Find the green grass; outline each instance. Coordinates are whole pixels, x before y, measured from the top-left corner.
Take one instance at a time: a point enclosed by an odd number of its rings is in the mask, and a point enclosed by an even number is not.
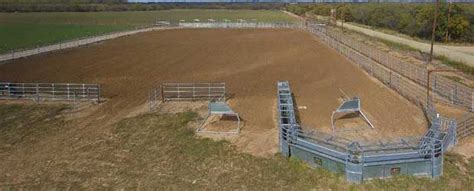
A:
[[[266,22],[279,21],[292,22],[296,21],[296,19],[280,11],[262,10],[213,10],[197,9],[181,10],[148,11],[112,12],[48,12],[26,13],[0,13],[0,23],[26,23],[71,24],[94,25],[148,25],[153,24],[158,20],[162,20],[177,21],[182,20],[191,21],[195,19],[205,20],[210,19],[220,20],[225,19],[233,20],[242,19],[248,20],[255,19],[259,21]]]
[[[175,10],[153,11],[119,12],[47,12],[25,13],[0,13],[0,53],[18,49],[31,48],[41,45],[49,44],[82,37],[98,35],[109,32],[130,29],[134,27],[149,26],[153,24],[158,20],[164,20],[175,21],[184,20],[191,22],[195,19],[199,19],[203,21],[210,19],[221,20],[225,19],[234,20],[243,19],[247,20],[256,19],[263,22],[273,22],[277,21],[288,22],[292,22],[296,21],[294,18],[280,11],[260,10],[212,10],[193,9],[189,10]]]
[[[403,44],[383,39],[369,36],[363,33],[357,31],[349,30],[344,30],[345,33],[352,33],[363,36],[366,39],[372,39],[376,41],[380,42],[393,49],[401,50],[403,51],[420,52],[419,50],[410,46]],[[444,56],[436,56],[435,54],[434,59],[441,61],[442,65],[450,66],[464,73],[469,75],[473,75],[474,73],[474,67],[472,67],[462,62],[454,61]],[[460,78],[451,78],[454,80],[464,84]]]
[[[65,105],[57,105],[53,106],[43,105],[27,105],[29,106],[12,104],[0,104],[0,129],[0,153],[4,153],[18,144],[34,144],[39,139],[43,138],[49,134],[53,133],[63,125],[64,123],[61,116],[65,110],[69,109],[69,106]]]
[[[131,28],[130,26],[114,25],[80,25],[72,24],[68,25],[60,24],[20,24],[0,24],[0,53],[18,49],[31,48],[38,46],[47,45],[53,43],[63,42],[68,40],[97,35],[118,31],[126,30]]]
[[[7,181],[12,179],[0,177],[0,184],[12,187],[43,189],[59,188],[64,189],[108,189],[182,190],[281,190],[285,189],[298,190],[446,190],[468,190],[474,186],[474,159],[467,161],[457,155],[450,154],[445,157],[443,177],[435,181],[426,178],[398,177],[388,180],[376,180],[357,185],[347,183],[343,176],[334,174],[322,169],[311,168],[301,161],[282,157],[278,154],[270,158],[263,158],[241,153],[228,142],[199,138],[187,124],[197,118],[195,113],[188,112],[176,114],[146,114],[122,120],[103,138],[84,144],[80,141],[85,138],[77,139],[71,138],[72,145],[40,154],[42,161],[54,161],[47,163],[37,163],[35,168],[24,167],[17,170],[21,173],[38,175],[22,179],[21,185]],[[0,125],[8,125],[0,129],[0,136],[9,130],[11,135],[16,131],[24,138],[16,142],[18,147],[3,151],[0,160],[4,161],[4,157],[15,157],[16,150],[25,150],[33,156],[38,155],[34,146],[20,144],[29,140],[42,138],[44,134],[63,133],[67,130],[56,130],[60,124],[53,121],[62,121],[62,117],[57,117],[61,107],[44,106],[34,109],[24,106],[6,106],[0,104],[0,112],[6,120],[0,121]],[[24,159],[19,159],[16,163],[29,164],[36,159],[29,156],[20,155]],[[28,128],[35,128],[40,130],[24,132]],[[19,172],[8,172],[12,178]],[[54,163],[56,156],[61,160]],[[30,120],[35,122],[28,126]],[[77,135],[80,137],[93,135]],[[41,169],[37,173],[36,168]]]
[[[419,51],[419,50],[410,46],[403,44],[387,40],[383,39],[377,39],[381,42],[392,48],[398,49],[401,50],[412,51],[416,52]]]
[[[472,67],[462,62],[455,61],[451,60],[448,58],[444,56],[435,56],[435,59],[439,60],[445,65],[450,66],[461,71],[466,74],[470,75],[474,75],[474,67]]]

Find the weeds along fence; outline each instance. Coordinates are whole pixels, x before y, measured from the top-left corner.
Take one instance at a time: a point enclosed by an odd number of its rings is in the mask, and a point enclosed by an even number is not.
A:
[[[431,121],[432,123],[429,129],[421,139],[414,139],[410,140],[402,139],[398,142],[379,144],[361,144],[355,141],[347,140],[322,133],[313,131],[305,131],[297,122],[295,116],[295,110],[293,97],[288,81],[281,81],[277,83],[277,111],[279,127],[279,144],[282,155],[289,157],[294,157],[304,161],[313,166],[322,167],[334,172],[344,174],[347,180],[351,182],[359,183],[366,180],[392,177],[398,175],[403,175],[424,176],[433,178],[437,178],[443,174],[443,153],[452,140],[449,137],[449,129],[456,128],[455,123],[447,123],[436,114],[430,113],[430,116],[436,116]],[[448,131],[441,130],[446,123]],[[437,112],[433,108],[429,108],[434,110],[428,112]]]
[[[9,53],[1,54],[0,57],[0,62],[34,55],[49,52],[81,46],[98,42],[106,40],[113,39],[125,36],[133,35],[138,33],[147,32],[155,30],[160,30],[165,28],[168,26],[158,25],[156,26],[138,29],[133,30],[129,31],[116,32],[98,36],[84,38],[76,39],[64,42],[47,45],[35,48],[28,49],[22,50],[16,50]]]
[[[96,84],[87,84],[65,83],[20,83],[0,82],[0,99],[31,99],[37,101],[50,100],[71,101],[90,100],[100,102],[100,85]]]
[[[337,31],[329,29],[316,23],[308,23],[308,30],[319,37],[331,47],[348,57],[363,68],[372,75],[409,98],[423,99],[419,88],[411,87],[404,85],[400,86],[390,84],[396,81],[401,81],[406,84],[411,82],[399,79],[408,79],[412,82],[422,87],[421,91],[426,91],[428,76],[428,71],[426,68],[405,62],[388,54],[357,41]],[[430,75],[430,89],[438,95],[438,100],[447,102],[453,105],[461,106],[470,110],[474,111],[473,101],[474,97],[473,89],[453,80],[435,73]]]
[[[153,110],[157,107],[160,102],[173,101],[185,101],[208,100],[213,100],[225,98],[226,92],[226,83],[163,83],[157,88],[152,90],[149,97],[149,101],[150,109]]]

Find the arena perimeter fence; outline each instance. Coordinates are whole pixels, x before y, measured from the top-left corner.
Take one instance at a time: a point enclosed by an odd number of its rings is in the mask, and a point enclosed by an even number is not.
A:
[[[304,27],[304,24],[299,22],[298,23],[276,22],[222,22],[195,22],[193,23],[179,23],[178,25],[179,27],[190,28],[287,28],[300,29]]]
[[[125,36],[133,35],[138,33],[147,32],[155,30],[160,30],[169,27],[168,25],[156,25],[152,27],[141,28],[129,31],[115,32],[103,35],[70,40],[68,41],[46,45],[35,48],[20,50],[15,50],[8,53],[2,54],[0,56],[0,62],[34,55],[49,52],[81,46],[102,41],[106,40],[113,39]]]
[[[412,102],[418,105],[423,105],[426,109],[434,101],[444,102],[456,106],[460,106],[468,109],[473,112],[473,104],[472,99],[473,93],[472,89],[442,76],[436,74],[432,74],[430,83],[432,94],[427,102],[426,91],[427,69],[404,62],[392,57],[386,53],[376,50],[351,39],[336,31],[331,31],[322,25],[314,23],[309,23],[306,28],[330,47],[334,49],[348,58],[371,75]],[[464,138],[474,134],[474,118],[472,114],[468,113],[457,121],[458,126],[451,135],[453,135],[455,140]],[[361,50],[365,50],[365,54],[360,52]],[[378,62],[381,60],[385,60],[385,62]]]
[[[106,40],[113,39],[125,36],[133,35],[138,33],[174,28],[178,27],[187,28],[302,28],[304,24],[300,23],[287,23],[283,22],[279,23],[277,22],[273,23],[257,22],[202,22],[188,23],[165,21],[158,21],[152,26],[137,29],[128,31],[115,32],[103,35],[96,36],[70,40],[64,42],[41,46],[36,48],[15,50],[8,53],[0,54],[0,62],[5,61],[26,57],[38,54],[66,49],[76,47],[82,46]]]
[[[391,143],[369,144],[362,144],[356,141],[352,141],[313,131],[305,131],[298,123],[295,116],[296,109],[294,103],[293,96],[288,81],[281,81],[277,83],[277,110],[279,126],[279,144],[281,153],[285,156],[298,158],[314,166],[322,167],[334,172],[344,174],[347,180],[351,182],[359,183],[365,180],[384,178],[400,175],[405,175],[424,176],[433,178],[437,178],[443,174],[443,154],[446,149],[454,144],[455,138],[451,133],[455,133],[456,125],[455,121],[445,118],[439,116],[433,106],[428,106],[425,110],[431,125],[423,137],[417,140],[406,140],[402,139],[398,142]]]
[[[388,54],[357,41],[337,31],[328,28],[323,25],[313,22],[301,23],[272,23],[250,22],[195,22],[193,23],[178,23],[177,26],[185,28],[284,28],[305,29],[317,36],[324,42],[353,61],[370,74],[401,94],[417,104],[427,105],[426,91],[428,72],[426,68],[405,62]],[[431,94],[431,99],[462,107],[474,112],[474,96],[473,89],[453,80],[436,73],[430,74],[430,90],[436,94]],[[175,23],[170,25],[177,25]]]
[[[308,30],[320,37],[323,41],[336,50],[348,57],[367,71],[384,82],[390,82],[391,78],[389,73],[397,73],[398,76],[406,78],[424,88],[426,93],[426,91],[428,76],[428,69],[423,67],[408,63],[390,55],[387,53],[364,44],[340,32],[328,28],[317,23],[309,22],[307,26]],[[453,80],[436,73],[430,74],[430,84],[429,84],[431,91],[435,92],[442,101],[469,109],[470,111],[474,111],[474,96],[473,89]],[[382,66],[373,66],[374,62]],[[421,97],[420,95],[413,95],[410,97]]]
[[[71,101],[92,100],[100,103],[100,85],[96,84],[87,84],[65,83],[20,83],[0,82],[0,99],[31,99],[37,101],[49,100],[56,101]]]

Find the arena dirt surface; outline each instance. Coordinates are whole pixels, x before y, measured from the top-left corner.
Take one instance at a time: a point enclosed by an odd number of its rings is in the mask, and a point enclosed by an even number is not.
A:
[[[376,128],[361,132],[362,138],[367,141],[378,139],[395,139],[401,136],[421,136],[425,131],[427,126],[422,111],[396,93],[386,88],[340,55],[315,39],[311,34],[301,31],[291,30],[255,29],[232,30],[222,29],[183,29],[152,32],[135,35],[88,46],[24,58],[0,65],[0,81],[25,82],[56,82],[99,83],[103,89],[103,96],[108,100],[81,122],[85,130],[80,132],[93,136],[98,132],[107,132],[111,124],[138,111],[145,111],[148,93],[162,82],[225,82],[231,97],[229,101],[234,110],[240,114],[245,123],[241,136],[233,140],[237,147],[247,152],[262,156],[267,156],[277,152],[278,132],[275,124],[276,94],[276,81],[281,80],[289,80],[298,105],[306,108],[298,111],[302,124],[307,128],[329,132],[331,128],[330,117],[332,112],[341,102],[341,89],[349,96],[357,96],[361,98],[363,109]]]

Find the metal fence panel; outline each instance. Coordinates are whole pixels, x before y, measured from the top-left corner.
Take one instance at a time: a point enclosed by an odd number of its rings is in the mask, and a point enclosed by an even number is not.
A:
[[[37,101],[46,100],[64,100],[68,101],[81,100],[94,100],[98,102],[100,101],[100,86],[97,84],[87,84],[65,83],[20,83],[0,82],[0,99],[33,99]]]
[[[174,100],[178,101],[181,100],[202,100],[221,99],[225,98],[226,90],[225,83],[163,83],[161,86],[161,94],[163,101],[167,101]]]
[[[436,177],[442,175],[442,170],[443,146],[443,142],[450,142],[446,138],[450,130],[456,129],[455,123],[446,118],[441,118],[436,115],[430,128],[422,139],[402,140],[398,143],[390,143],[378,145],[360,145],[359,143],[334,137],[330,137],[320,132],[312,131],[308,132],[299,127],[294,116],[293,98],[288,81],[279,81],[277,87],[279,128],[280,146],[280,150],[284,156],[288,156],[295,157],[304,161],[313,166],[322,167],[336,173],[344,173],[347,181],[356,182],[376,178],[386,178],[398,175],[404,175],[427,176]],[[437,112],[433,107],[427,107],[428,112]],[[441,129],[448,129],[447,131]]]

